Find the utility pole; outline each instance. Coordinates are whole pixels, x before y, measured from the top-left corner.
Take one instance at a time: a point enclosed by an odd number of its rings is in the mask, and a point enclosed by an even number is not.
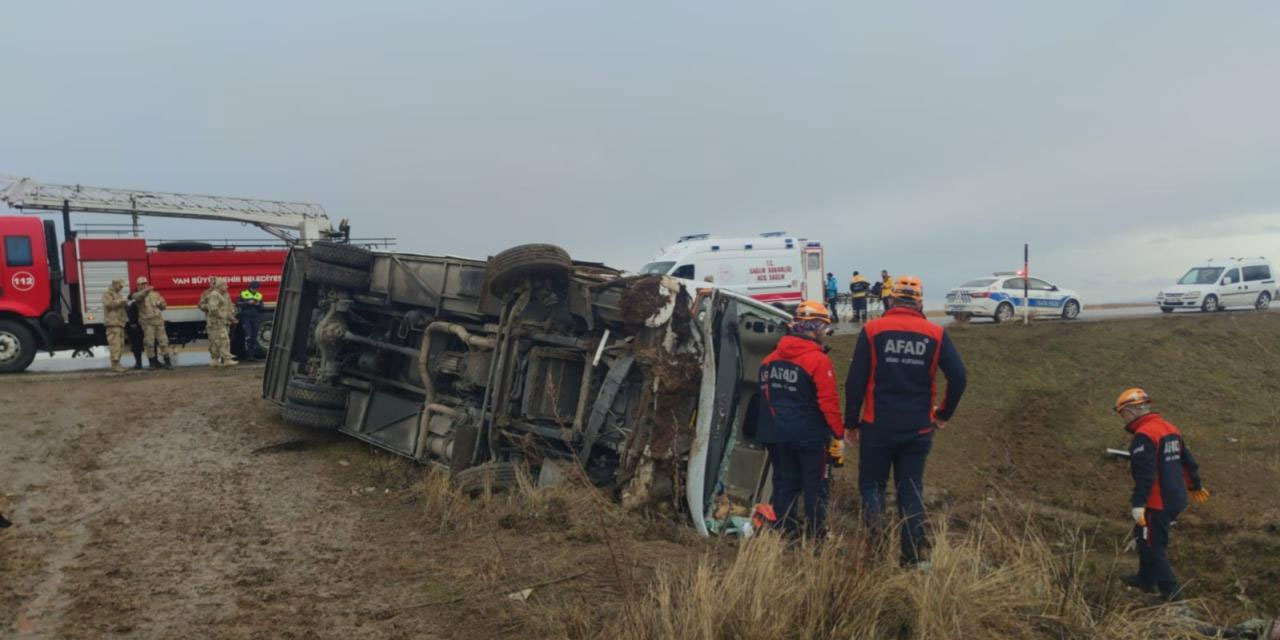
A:
[[[1023,270],[1024,290],[1023,302],[1024,316],[1024,326],[1029,324],[1030,317],[1029,300],[1029,244],[1024,242],[1024,266]]]

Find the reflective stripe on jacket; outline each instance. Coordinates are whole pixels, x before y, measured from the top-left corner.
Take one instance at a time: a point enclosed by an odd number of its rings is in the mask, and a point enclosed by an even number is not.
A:
[[[860,276],[855,276],[851,279],[850,288],[851,296],[854,298],[863,298],[867,296],[871,288],[870,284],[866,279],[859,275]]]
[[[257,314],[262,310],[263,296],[261,292],[247,289],[240,292],[237,306],[240,310],[242,316],[246,317],[251,320],[257,317]]]
[[[965,368],[958,352],[943,328],[927,320],[920,311],[907,307],[895,307],[886,312],[884,316],[868,323],[858,337],[846,382],[845,425],[847,429],[869,427],[877,433],[899,432],[932,433],[934,418],[948,420],[953,414],[966,386]],[[935,412],[936,375],[940,367],[947,377],[946,397]]]
[[[832,438],[842,438],[844,433],[833,369],[830,359],[817,341],[797,336],[784,336],[771,354],[764,359],[760,368],[760,401],[755,439],[762,443],[780,443],[827,442]]]
[[[1161,510],[1176,514],[1187,507],[1187,489],[1199,490],[1201,486],[1198,465],[1187,448],[1177,427],[1165,420],[1158,413],[1148,413],[1126,425],[1126,430],[1133,434],[1129,451],[1134,488],[1131,498],[1131,506]]]

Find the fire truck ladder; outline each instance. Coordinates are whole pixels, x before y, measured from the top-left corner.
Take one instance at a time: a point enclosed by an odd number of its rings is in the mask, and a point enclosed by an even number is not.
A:
[[[286,242],[306,245],[320,238],[346,235],[346,220],[340,222],[338,230],[334,230],[324,209],[319,204],[98,187],[39,183],[29,178],[17,178],[0,191],[0,199],[14,209],[27,210],[60,211],[64,213],[64,225],[69,227],[69,212],[120,214],[135,216],[148,216],[227,221],[235,221],[254,225]]]

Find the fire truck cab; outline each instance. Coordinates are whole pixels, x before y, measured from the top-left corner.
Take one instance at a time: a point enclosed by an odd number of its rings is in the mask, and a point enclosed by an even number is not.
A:
[[[0,217],[0,372],[20,371],[26,368],[34,358],[37,347],[52,344],[49,332],[41,327],[54,323],[54,317],[44,317],[57,307],[54,289],[51,285],[58,259],[56,241],[46,240],[54,237],[53,222],[30,217]]]
[[[21,371],[28,367],[38,350],[85,349],[106,343],[101,298],[114,279],[123,279],[131,292],[138,277],[146,277],[168,302],[165,317],[171,341],[180,345],[204,336],[204,315],[195,306],[212,277],[226,278],[233,298],[252,281],[259,281],[267,308],[273,309],[287,249],[240,249],[230,246],[217,247],[200,243],[173,243],[151,246],[141,237],[90,237],[74,234],[59,247],[53,222],[30,216],[0,216],[0,353],[0,373]],[[269,328],[260,339],[265,346],[270,340]]]
[[[195,306],[212,277],[226,278],[233,299],[253,281],[260,281],[264,304],[273,310],[284,262],[290,246],[306,246],[317,240],[344,243],[351,241],[345,219],[334,228],[322,206],[309,203],[47,183],[21,177],[0,185],[0,202],[25,213],[61,214],[63,242],[59,243],[55,222],[30,215],[0,216],[0,373],[20,372],[29,366],[38,350],[85,349],[106,343],[101,300],[112,279],[124,279],[131,291],[139,276],[145,276],[166,300],[165,318],[171,343],[182,344],[204,336],[204,316]],[[277,246],[264,248],[254,240],[251,247],[185,241],[151,244],[141,237],[137,219],[141,216],[237,222],[257,227],[280,240]],[[97,237],[72,230],[70,213],[129,215],[134,220],[128,236]],[[263,351],[270,340],[271,319],[265,317],[258,338]],[[238,331],[232,337],[233,352],[246,341],[237,339]]]

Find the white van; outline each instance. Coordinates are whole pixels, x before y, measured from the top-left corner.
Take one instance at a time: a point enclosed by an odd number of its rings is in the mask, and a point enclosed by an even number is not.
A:
[[[822,243],[789,236],[782,232],[770,232],[754,237],[720,238],[705,234],[687,235],[663,250],[641,269],[641,273],[667,275],[688,280],[710,282],[717,287],[731,290],[780,307],[791,308],[808,299],[822,300],[824,292],[824,257]]]
[[[1272,267],[1266,257],[1213,259],[1192,267],[1175,285],[1162,289],[1157,296],[1157,303],[1163,312],[1170,313],[1176,309],[1198,309],[1202,311],[1220,311],[1228,307],[1251,306],[1259,310],[1266,310],[1277,293],[1277,284]]]

